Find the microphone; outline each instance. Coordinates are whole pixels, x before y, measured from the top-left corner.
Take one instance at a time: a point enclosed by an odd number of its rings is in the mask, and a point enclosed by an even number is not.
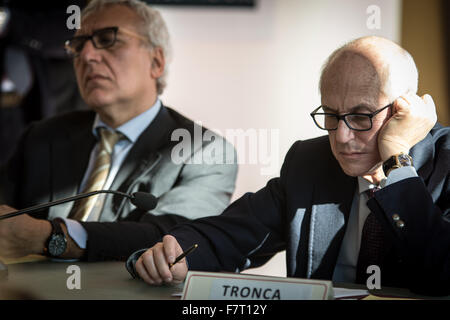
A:
[[[84,193],[74,196],[46,203],[30,207],[0,216],[0,220],[8,219],[9,218],[20,215],[34,212],[64,203],[77,200],[95,195],[102,193],[106,193],[115,194],[129,199],[131,203],[135,205],[139,209],[146,211],[153,210],[156,206],[158,201],[156,197],[149,193],[141,192],[135,192],[130,195],[122,192],[111,190],[100,190],[91,192]]]
[[[149,193],[141,192],[137,192],[133,193],[130,199],[131,203],[135,205],[137,208],[142,210],[147,211],[154,209],[156,207],[158,199],[156,197]]]
[[[77,200],[95,195],[102,193],[106,193],[115,194],[129,199],[131,203],[135,205],[139,209],[146,211],[152,210],[156,207],[158,199],[150,193],[140,192],[136,192],[130,195],[122,192],[111,190],[99,190],[97,191],[89,192],[43,204],[38,205],[30,207],[10,213],[0,216],[0,220],[6,219],[20,215],[34,212],[64,203]],[[8,274],[7,266],[0,261],[0,279],[6,278]]]

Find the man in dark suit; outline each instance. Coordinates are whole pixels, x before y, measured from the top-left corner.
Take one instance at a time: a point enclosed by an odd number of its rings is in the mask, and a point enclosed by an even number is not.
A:
[[[82,193],[103,189],[117,190],[128,194],[138,191],[148,192],[159,198],[157,207],[149,212],[138,209],[125,199],[115,196],[97,196],[53,207],[32,217],[27,214],[0,221],[0,256],[19,256],[42,253],[61,258],[83,258],[89,260],[124,259],[135,250],[156,242],[171,227],[178,223],[209,215],[219,214],[227,205],[234,189],[237,167],[234,158],[234,148],[218,135],[213,135],[206,141],[197,133],[205,130],[175,111],[164,106],[158,97],[165,87],[165,67],[169,52],[169,42],[167,28],[159,13],[141,1],[127,1],[113,4],[94,0],[83,10],[81,28],[66,45],[73,57],[76,76],[81,95],[91,110],[69,113],[34,124],[24,134],[13,157],[0,171],[0,205],[0,214]],[[178,130],[192,137],[182,155],[173,153],[179,139],[172,134]]]
[[[264,188],[254,193],[248,193],[230,205],[220,216],[200,219],[174,228],[153,248],[135,253],[128,259],[128,269],[150,284],[181,282],[185,277],[188,269],[195,270],[236,272],[263,264],[278,251],[286,250],[287,274],[292,277],[326,279],[341,282],[367,283],[373,273],[371,266],[379,268],[382,286],[408,287],[417,292],[429,294],[450,294],[450,129],[436,124],[435,106],[430,96],[417,97],[417,70],[411,56],[394,42],[378,37],[365,37],[353,41],[334,52],[325,64],[320,83],[322,105],[311,113],[317,126],[328,131],[328,136],[296,142],[287,153],[280,177],[270,180]],[[200,247],[184,260],[169,269],[168,263],[194,243]]]

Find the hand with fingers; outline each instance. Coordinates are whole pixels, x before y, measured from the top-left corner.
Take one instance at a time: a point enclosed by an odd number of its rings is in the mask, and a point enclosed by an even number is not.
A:
[[[136,262],[135,269],[139,276],[147,283],[151,285],[160,285],[164,283],[169,284],[177,284],[183,282],[187,274],[188,270],[186,259],[184,258],[170,267],[169,265],[175,262],[177,256],[182,254],[183,250],[175,238],[170,235],[163,236],[163,242],[159,242],[151,248],[144,252]]]
[[[51,224],[46,220],[34,218],[26,214],[18,216],[0,221],[0,256],[15,258],[25,256],[31,254],[42,254],[48,237],[50,236],[51,230]],[[16,209],[7,205],[0,204],[0,216],[8,214],[17,211]]]
[[[392,109],[392,116],[383,126],[378,136],[378,147],[382,161],[386,160],[392,156],[401,153],[408,153],[409,149],[422,140],[423,140],[436,123],[437,119],[436,111],[434,102],[431,96],[427,94],[421,97],[413,93],[408,93],[403,95],[394,101]]]

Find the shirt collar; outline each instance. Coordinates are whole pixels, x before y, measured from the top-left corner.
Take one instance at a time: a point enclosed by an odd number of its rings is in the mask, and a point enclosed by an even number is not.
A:
[[[158,98],[154,105],[144,112],[125,123],[115,130],[121,133],[133,144],[142,133],[152,122],[160,110],[162,105],[160,100]],[[97,113],[92,128],[92,132],[98,140],[98,128],[104,127],[110,130],[114,130],[104,123],[100,118]]]
[[[373,184],[364,178],[360,176],[358,176],[358,189],[360,195],[362,193],[369,189],[371,189],[375,187],[380,187],[374,184]]]

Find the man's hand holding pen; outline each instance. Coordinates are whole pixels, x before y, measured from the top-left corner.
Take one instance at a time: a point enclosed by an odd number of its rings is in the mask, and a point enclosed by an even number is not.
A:
[[[147,283],[151,285],[160,285],[164,283],[169,284],[175,284],[183,282],[188,272],[188,268],[184,257],[195,249],[197,246],[193,246],[184,253],[181,247],[177,241],[173,236],[167,235],[163,237],[163,242],[158,243],[143,253],[136,263],[135,269],[141,278]],[[184,254],[179,262],[177,257],[179,257]]]

